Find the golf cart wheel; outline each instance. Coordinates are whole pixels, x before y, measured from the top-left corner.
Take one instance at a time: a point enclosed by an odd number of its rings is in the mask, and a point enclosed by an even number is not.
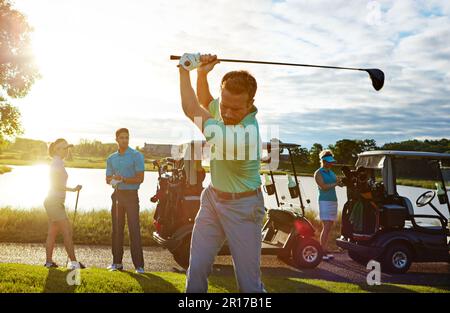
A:
[[[294,264],[297,268],[314,268],[321,262],[323,254],[320,244],[315,240],[311,238],[298,238],[298,239],[294,246],[292,253]]]
[[[368,263],[370,259],[361,255],[354,251],[350,251],[349,249],[348,253],[349,257],[354,261],[362,265],[367,266]]]
[[[402,274],[407,272],[411,265],[412,261],[412,253],[411,249],[404,244],[399,243],[395,243],[389,246],[388,246],[382,257],[381,262],[381,267],[382,271],[389,273],[396,274]]]
[[[177,249],[172,252],[174,259],[178,265],[187,270],[189,266],[190,250],[190,244],[191,238],[192,237],[188,236],[182,242],[177,248]]]

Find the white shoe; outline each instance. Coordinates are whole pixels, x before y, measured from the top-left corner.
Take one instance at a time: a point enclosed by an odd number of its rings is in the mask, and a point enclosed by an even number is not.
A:
[[[86,267],[83,264],[77,261],[71,261],[67,266],[68,269],[71,270],[79,269],[83,269]]]
[[[47,262],[43,265],[47,268],[56,268],[59,266],[54,262]]]
[[[115,263],[112,264],[106,268],[110,271],[122,271],[124,268],[122,264],[113,264]]]
[[[330,259],[328,255],[323,255],[322,260],[326,261],[330,260]]]
[[[136,268],[135,272],[138,274],[144,274],[145,272],[144,268],[143,267],[140,267]]]

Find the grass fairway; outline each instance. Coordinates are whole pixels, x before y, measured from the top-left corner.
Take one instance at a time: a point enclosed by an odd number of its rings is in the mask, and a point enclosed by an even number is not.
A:
[[[66,282],[66,277],[69,271],[64,269],[47,269],[41,266],[37,266],[17,264],[0,264],[0,292],[32,293],[40,293],[44,292],[51,293],[130,293],[155,292],[178,293],[184,291],[185,281],[185,274],[166,272],[155,272],[139,275],[129,271],[111,273],[104,269],[87,269],[81,271],[81,284],[77,286],[69,286]],[[267,290],[271,293],[278,292],[297,293],[326,292],[349,293],[372,292],[414,292],[437,293],[450,292],[449,287],[438,287],[407,285],[387,284],[371,287],[370,286],[313,279],[262,277]],[[234,276],[211,276],[209,292],[237,292]]]

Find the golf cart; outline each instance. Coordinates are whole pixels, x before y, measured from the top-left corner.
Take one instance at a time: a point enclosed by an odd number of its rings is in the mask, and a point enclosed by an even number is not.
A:
[[[202,183],[205,178],[205,172],[201,165],[199,158],[192,158],[195,143],[186,144],[185,156],[179,159],[167,158],[153,164],[158,168],[159,178],[157,192],[151,201],[157,203],[154,219],[154,226],[153,239],[160,245],[168,249],[173,255],[176,262],[183,268],[187,268],[189,264],[190,242],[195,219],[200,206],[200,195],[203,189]],[[314,229],[311,224],[304,216],[304,206],[300,191],[298,179],[295,170],[291,150],[299,145],[281,143],[277,141],[276,145],[269,143],[263,145],[267,152],[273,155],[287,151],[296,185],[289,188],[291,198],[299,198],[300,206],[296,212],[292,203],[280,202],[272,170],[269,170],[271,181],[264,186],[265,193],[276,198],[276,208],[267,210],[268,214],[262,230],[262,247],[261,254],[266,255],[276,255],[284,260],[292,258],[294,265],[300,268],[314,268],[322,261],[322,251],[319,243],[313,239]],[[229,249],[225,242],[218,255],[230,255]],[[270,158],[265,158],[268,163]]]
[[[445,153],[395,151],[371,151],[359,154],[354,171],[345,166],[342,170],[344,177],[343,181],[347,188],[348,201],[343,205],[341,237],[336,240],[338,246],[348,251],[349,256],[357,262],[366,265],[369,260],[376,260],[380,262],[382,271],[390,273],[406,273],[412,262],[449,262],[450,235],[447,210],[450,214],[450,204],[447,191],[450,180],[450,154]],[[417,199],[413,199],[417,209],[416,211],[413,202],[404,194],[422,190],[417,188],[401,186],[405,182],[410,185],[425,185],[432,188],[436,185],[437,191],[429,190],[422,193]]]

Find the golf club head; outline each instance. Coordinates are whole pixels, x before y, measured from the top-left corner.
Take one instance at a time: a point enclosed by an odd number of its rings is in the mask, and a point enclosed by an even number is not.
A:
[[[378,91],[383,87],[384,83],[384,79],[385,77],[383,71],[382,71],[378,69],[366,69],[365,71],[369,73],[370,78],[372,82],[373,87]]]

